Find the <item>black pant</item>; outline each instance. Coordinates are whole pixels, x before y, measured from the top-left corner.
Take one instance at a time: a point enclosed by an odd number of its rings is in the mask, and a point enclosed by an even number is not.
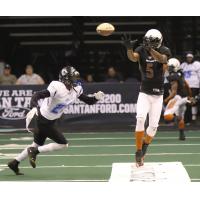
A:
[[[59,144],[67,144],[68,142],[65,138],[63,134],[55,128],[55,124],[56,120],[49,120],[44,117],[40,114],[36,117],[37,127],[35,131],[34,132],[34,142],[39,145],[42,146],[45,142],[46,138],[50,138],[51,139],[55,142]]]

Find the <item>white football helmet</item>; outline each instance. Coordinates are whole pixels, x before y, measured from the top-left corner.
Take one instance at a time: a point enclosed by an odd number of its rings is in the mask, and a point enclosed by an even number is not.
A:
[[[172,58],[168,60],[168,63],[169,71],[177,72],[177,71],[181,70],[180,64],[179,60],[175,58]]]
[[[149,30],[148,30],[143,39],[143,44],[147,46],[151,46],[149,47],[156,49],[154,48],[159,48],[161,46],[163,39],[162,35],[160,31],[156,29],[151,29]]]

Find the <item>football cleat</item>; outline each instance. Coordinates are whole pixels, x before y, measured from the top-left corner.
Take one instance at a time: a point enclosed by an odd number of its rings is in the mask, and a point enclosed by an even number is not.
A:
[[[179,130],[179,140],[185,140],[186,138],[183,130]]]
[[[36,158],[38,153],[39,153],[37,149],[38,148],[33,147],[29,147],[27,150],[29,158],[30,165],[34,168],[36,168]]]
[[[146,155],[147,149],[149,145],[150,144],[143,143],[142,148],[142,152],[144,157]]]
[[[142,150],[137,150],[135,154],[136,166],[139,167],[144,165],[143,160],[143,154]]]
[[[144,158],[146,154],[148,146],[149,146],[149,144],[143,143],[142,148],[143,157],[142,158],[144,164]]]
[[[17,175],[23,175],[25,174],[21,173],[18,167],[19,163],[18,161],[14,159],[15,160],[13,160],[8,163],[8,167]]]

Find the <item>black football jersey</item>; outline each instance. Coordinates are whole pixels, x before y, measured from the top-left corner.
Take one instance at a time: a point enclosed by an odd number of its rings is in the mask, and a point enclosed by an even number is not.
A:
[[[177,95],[181,95],[179,96],[184,97],[188,96],[188,92],[185,82],[184,75],[182,71],[177,71],[179,72],[171,72],[167,78],[170,83],[174,82],[172,81],[177,81],[178,84]]]
[[[141,82],[141,87],[140,91],[148,94],[155,95],[162,95],[164,92],[164,75],[163,64],[155,60],[154,59],[150,54],[143,46],[140,46],[136,48],[135,51],[136,52],[140,55],[139,66],[141,74],[142,84]],[[171,55],[170,49],[164,46],[162,46],[158,49],[155,50],[159,52],[159,53],[164,54],[169,58]]]

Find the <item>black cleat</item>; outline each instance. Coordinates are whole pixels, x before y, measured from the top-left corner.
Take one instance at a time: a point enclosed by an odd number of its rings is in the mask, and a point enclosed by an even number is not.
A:
[[[149,145],[150,144],[143,143],[142,148],[143,157],[146,155],[147,149]]]
[[[34,168],[36,168],[36,158],[38,153],[39,153],[37,149],[38,148],[33,147],[29,147],[27,150],[29,158],[30,165]]]
[[[136,166],[138,167],[143,166],[144,162],[143,164],[143,154],[142,150],[138,150],[138,152],[137,150],[135,154]]]
[[[179,130],[179,140],[185,140],[186,138],[183,130]]]
[[[14,160],[11,161],[7,164],[10,169],[17,175],[23,175],[25,174],[21,173],[18,167],[19,163],[18,161],[14,159]]]

